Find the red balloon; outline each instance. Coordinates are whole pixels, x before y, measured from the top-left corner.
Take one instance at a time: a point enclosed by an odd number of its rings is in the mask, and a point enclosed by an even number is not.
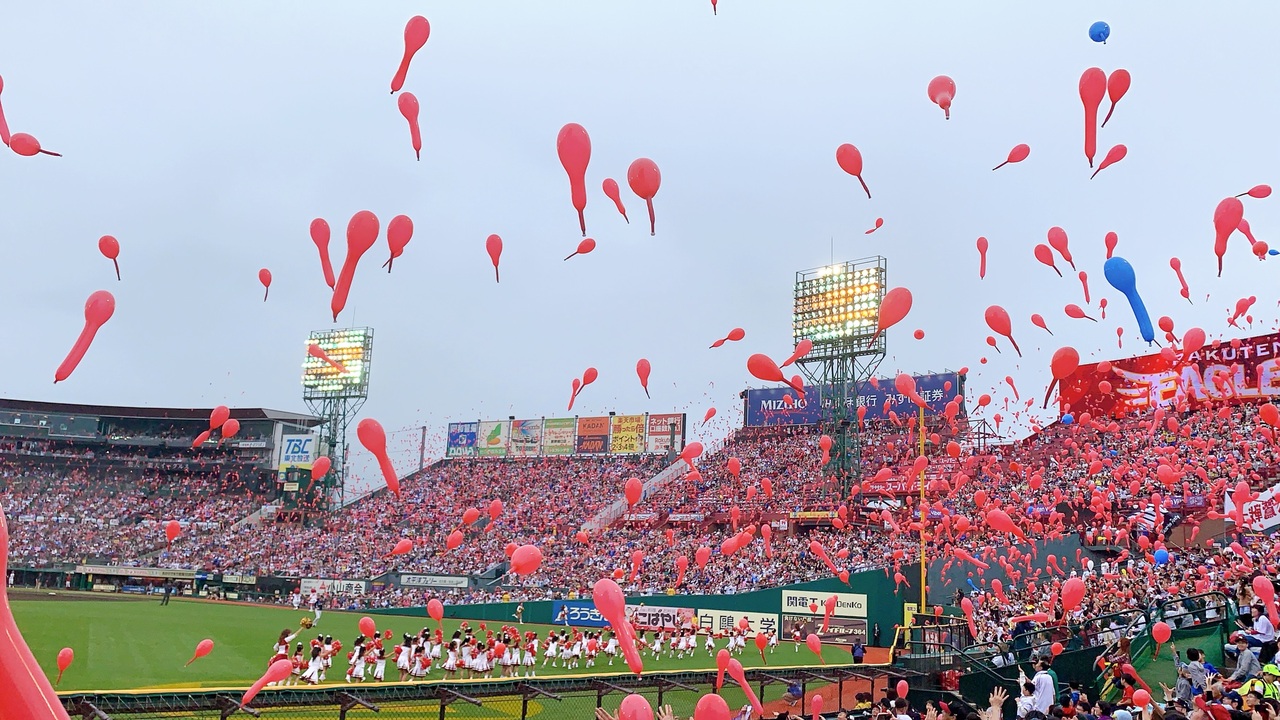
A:
[[[7,146],[10,144],[10,132],[6,121],[4,115],[2,106],[0,106],[0,143],[1,143]],[[3,78],[0,76],[0,94],[3,90]]]
[[[1052,331],[1048,329],[1046,324],[1042,316],[1038,314],[1032,314],[1030,319],[1033,324],[1045,330],[1051,335],[1053,335]]]
[[[449,550],[454,550],[462,544],[464,537],[462,531],[455,528],[446,538],[446,548]]]
[[[235,436],[240,428],[240,422],[235,419],[229,419],[222,425],[221,432],[222,437],[220,441],[220,444],[231,437]]]
[[[387,237],[390,254],[390,258],[384,265],[391,272],[394,259],[400,257],[413,236],[414,226],[410,217],[403,215],[397,215],[389,223],[387,229]]]
[[[392,556],[405,554],[411,551],[413,547],[412,541],[406,538],[401,538],[390,553]]]
[[[697,549],[695,553],[695,562],[700,569],[705,569],[711,554],[711,547],[703,546]]]
[[[641,158],[632,162],[629,167],[627,177],[629,186],[636,195],[646,200],[651,224],[651,236],[655,234],[655,221],[652,200],[658,191],[661,183],[661,175],[658,167],[653,161],[647,158]]]
[[[1124,69],[1118,69],[1111,74],[1107,81],[1107,93],[1112,104],[1103,120],[1100,126],[1104,127],[1114,111],[1116,106],[1121,98],[1126,94],[1130,87],[1131,83],[1131,77],[1129,72]]]
[[[1163,644],[1169,641],[1171,637],[1171,628],[1167,623],[1160,621],[1152,625],[1151,632],[1152,638],[1158,643]]]
[[[30,157],[39,154],[44,154],[59,157],[61,157],[61,154],[42,149],[40,142],[30,134],[24,133],[16,133],[11,135],[8,144],[11,149],[16,153],[22,156]]]
[[[0,582],[0,718],[44,718],[68,720],[68,716],[47,678],[32,654],[14,621],[4,586]],[[9,552],[9,536],[3,508],[0,508],[0,577],[7,577],[7,563]]]
[[[100,238],[98,245],[100,252],[107,258],[112,260],[117,276],[118,282],[120,279],[120,273],[117,259],[120,251],[119,243],[115,237],[109,235],[105,235]]]
[[[439,623],[441,623],[444,615],[444,608],[442,602],[437,599],[430,599],[427,604],[427,611],[429,617]]]
[[[326,284],[332,289],[336,282],[329,255],[328,248],[330,237],[330,228],[327,222],[319,217],[311,222],[309,230],[311,237],[319,252],[323,272]]]
[[[59,651],[56,659],[56,663],[59,671],[55,685],[60,683],[61,678],[66,669],[71,665],[74,659],[74,653],[73,649],[69,647],[65,647]]]
[[[497,234],[491,234],[486,240],[486,250],[492,262],[495,272],[495,281],[500,283],[499,272],[499,262],[503,247],[502,239]]]
[[[193,656],[186,664],[187,667],[197,659],[208,655],[212,650],[214,646],[214,642],[210,639],[203,639],[196,646]]]
[[[1271,187],[1265,184],[1261,184],[1255,186],[1246,192],[1236,196],[1236,197],[1240,197],[1244,195],[1248,195],[1253,198],[1262,199],[1269,197],[1272,191]],[[0,117],[0,122],[4,121],[2,117]]]
[[[372,639],[377,636],[376,624],[374,620],[367,616],[363,616],[358,622],[358,627],[362,635],[363,635],[367,638]]]
[[[1061,598],[1065,612],[1070,612],[1080,606],[1085,594],[1086,589],[1084,581],[1081,578],[1073,577],[1064,582],[1061,589]]]
[[[571,201],[579,216],[582,235],[586,235],[584,210],[587,202],[585,182],[585,175],[591,155],[591,145],[588,133],[580,124],[568,123],[562,127],[557,136],[557,152],[561,163],[569,177],[571,189]]]
[[[418,120],[420,108],[417,98],[411,93],[405,91],[397,100],[398,109],[408,122],[411,135],[411,143],[417,159],[420,160],[420,154],[422,147],[422,143]]]
[[[986,267],[986,255],[989,245],[988,240],[984,237],[979,237],[976,242],[976,246],[980,254],[980,279],[985,277]]]
[[[646,359],[642,358],[637,361],[636,372],[641,385],[645,392],[647,398],[650,397],[647,385],[649,380],[651,369],[650,362]]]
[[[1147,690],[1139,688],[1133,692],[1133,705],[1138,708],[1146,708],[1151,702],[1151,698],[1150,694]]]
[[[73,347],[55,372],[55,384],[68,378],[76,368],[84,356],[100,328],[112,317],[115,307],[115,300],[111,293],[104,291],[96,291],[90,295],[85,304],[85,324]]]
[[[886,292],[879,309],[877,330],[868,344],[868,348],[874,345],[881,332],[904,319],[912,307],[912,294],[907,288],[897,287]]]
[[[377,460],[385,482],[387,486],[399,500],[400,494],[400,487],[399,480],[393,465],[387,453],[385,431],[377,420],[367,417],[359,422],[357,428],[358,439],[365,449],[372,453]]]
[[[1055,226],[1050,228],[1047,234],[1047,243],[1055,250],[1071,265],[1072,269],[1075,269],[1072,256],[1068,247],[1068,238],[1064,229],[1060,227]]]
[[[1266,424],[1274,427],[1280,424],[1280,410],[1273,404],[1267,403],[1259,407],[1259,417]]]
[[[1107,251],[1106,258],[1109,259],[1112,257],[1114,250],[1118,243],[1118,235],[1114,232],[1109,232],[1105,235],[1104,242]]]
[[[956,84],[949,76],[941,75],[932,79],[928,85],[927,92],[929,99],[943,109],[947,120],[950,116],[949,112],[956,92]]]
[[[1223,259],[1230,235],[1237,230],[1243,217],[1244,208],[1242,203],[1238,198],[1230,197],[1222,200],[1216,207],[1213,220],[1215,231],[1215,241],[1214,250],[1218,260],[1218,276],[1221,277]]]
[[[1091,176],[1091,180],[1100,172],[1111,165],[1123,159],[1127,154],[1127,147],[1122,144],[1117,144],[1110,149],[1105,157]]]
[[[419,16],[414,16],[407,22],[404,32],[404,43],[405,47],[401,62],[391,82],[391,90],[393,94],[401,89],[405,81],[410,63],[417,51],[423,47],[429,38],[430,26],[426,18]]]
[[[254,683],[248,691],[242,696],[241,705],[248,705],[256,696],[260,690],[268,684],[280,682],[289,677],[292,671],[292,662],[288,659],[282,659],[274,662],[259,680]]]
[[[629,224],[629,219],[627,216],[626,211],[620,196],[620,190],[617,181],[611,178],[606,178],[602,184],[603,191],[608,198],[613,201],[619,213],[623,216],[625,221]]]
[[[697,701],[694,711],[693,720],[731,720],[732,714],[726,702],[721,696],[714,694],[705,694]]]
[[[621,702],[618,709],[617,720],[654,720],[654,711],[648,700],[638,694],[629,694]]]
[[[1100,68],[1092,67],[1082,73],[1079,83],[1079,94],[1085,110],[1085,131],[1084,152],[1092,168],[1096,150],[1097,114],[1102,100],[1106,92],[1106,75]]]
[[[994,168],[993,171],[1001,168],[1010,163],[1018,163],[1026,159],[1029,155],[1030,149],[1028,144],[1018,144],[1011,149],[1006,160]]]
[[[496,521],[502,514],[504,507],[503,502],[499,499],[495,499],[489,504],[488,513],[491,521]]]
[[[541,550],[533,545],[522,545],[516,549],[511,558],[511,568],[517,575],[525,576],[534,572],[540,567],[543,557]]]
[[[895,689],[898,696],[902,698],[907,697],[909,688],[908,683],[904,680],[899,680],[896,685]]]
[[[862,177],[863,159],[859,150],[852,144],[845,143],[838,147],[836,153],[837,162],[842,170],[858,179],[867,195],[868,199],[872,198],[869,189]]]
[[[593,251],[596,246],[596,241],[591,238],[584,238],[578,245],[574,253],[564,258],[566,261],[575,256],[581,254],[587,254]]]
[[[472,507],[466,509],[463,514],[462,521],[464,526],[468,526],[473,524],[480,518],[480,513],[478,509]]]
[[[988,307],[984,313],[984,318],[989,328],[993,331],[1007,338],[1013,346],[1018,355],[1021,356],[1020,349],[1011,334],[1011,320],[1009,314],[1001,306],[993,305]]]
[[[825,666],[825,661],[822,657],[821,639],[815,633],[808,633],[805,641],[807,648],[817,655]]]
[[[181,527],[177,520],[170,520],[165,523],[165,534],[168,542],[171,543],[181,534]]]
[[[1076,319],[1087,319],[1096,322],[1096,320],[1084,313],[1083,309],[1075,304],[1068,304],[1064,307],[1064,311],[1067,316]]]
[[[313,464],[310,471],[311,475],[313,481],[321,479],[328,473],[331,468],[331,458],[327,456],[320,456]]]
[[[210,417],[210,429],[212,430],[220,428],[226,423],[230,416],[230,411],[226,406],[220,405],[212,410]]]
[[[624,494],[627,501],[628,505],[633,506],[640,502],[643,490],[642,484],[639,478],[633,477],[627,480],[624,486]]]
[[[264,302],[268,301],[267,300],[272,279],[272,276],[268,268],[261,268],[258,273],[258,278],[260,282],[264,287]]]
[[[359,259],[376,243],[380,226],[378,218],[371,211],[363,210],[354,214],[349,222],[347,230],[348,247],[342,268],[338,277],[331,302],[331,309],[335,321],[345,306]]]

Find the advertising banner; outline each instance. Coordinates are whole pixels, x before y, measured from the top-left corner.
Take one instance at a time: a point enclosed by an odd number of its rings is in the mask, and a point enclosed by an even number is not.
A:
[[[878,480],[873,478],[865,480],[861,483],[861,492],[867,495],[889,495],[893,496],[910,495],[919,491],[920,484],[917,478],[892,477]]]
[[[542,448],[543,426],[543,419],[531,419],[529,420],[516,420],[511,422],[510,433],[510,454],[514,456],[535,456],[541,454]]]
[[[857,593],[823,593],[787,590],[783,590],[781,594],[781,609],[784,614],[806,614],[811,613],[810,604],[818,604],[818,614],[825,614],[825,601],[834,594],[837,599],[836,605],[832,613],[832,617],[852,617],[867,618],[867,595]]]
[[[225,584],[254,585],[257,581],[257,577],[252,575],[242,575],[224,574],[221,581]]]
[[[1242,515],[1244,522],[1244,527],[1236,530],[1268,533],[1280,524],[1280,484],[1276,484],[1259,494],[1256,500],[1245,503]],[[1224,502],[1224,514],[1229,518],[1236,508],[1232,492],[1226,492]]]
[[[318,594],[338,595],[343,594],[361,594],[367,592],[369,583],[365,580],[324,579],[318,578],[302,578],[299,584],[300,590],[304,597],[310,594],[313,588]]]
[[[646,419],[644,415],[616,415],[612,417],[609,451],[614,454],[638,454],[643,453],[646,427]]]
[[[400,574],[400,585],[407,587],[419,587],[464,589],[468,587],[468,578],[464,576],[439,575]]]
[[[677,450],[682,446],[685,435],[685,414],[652,414],[647,417],[646,438],[646,452],[653,453],[665,453],[671,448],[670,438],[671,432],[670,425],[675,424],[675,440]]]
[[[555,625],[565,625],[581,627],[604,627],[610,623],[599,612],[591,601],[553,601],[552,611]]]
[[[580,454],[601,454],[609,452],[609,441],[610,417],[586,417],[577,419],[575,451]]]
[[[745,420],[746,426],[762,426],[816,424],[820,421],[822,408],[840,400],[830,388],[824,388],[825,392],[814,386],[805,386],[805,398],[801,399],[788,387],[747,389]],[[896,393],[894,379],[879,379],[858,384],[856,400],[852,391],[843,400],[852,413],[862,406],[866,408],[865,421],[889,419],[889,411],[899,415],[914,414],[917,410],[915,403],[904,395]],[[942,415],[946,404],[963,392],[963,378],[955,372],[914,376],[918,393],[926,400],[926,415]],[[965,415],[965,409],[962,401],[960,415]],[[791,396],[791,402],[784,401],[784,396]]]
[[[777,614],[772,614],[726,610],[700,609],[697,613],[699,627],[714,633],[722,633],[738,628],[741,620],[745,617],[749,624],[751,633],[759,632],[776,631],[780,630]]]
[[[1202,403],[1270,402],[1280,396],[1280,333],[1241,339],[1238,348],[1229,343],[1203,348],[1186,358],[1177,357],[1171,362],[1158,354],[1153,354],[1110,361],[1110,372],[1100,372],[1097,363],[1082,365],[1059,385],[1059,405],[1062,412],[1080,413],[1088,412],[1095,416],[1119,417],[1152,408],[1178,406],[1185,399],[1192,408]],[[1110,385],[1107,392],[1098,386],[1104,381]]]
[[[542,451],[544,455],[568,455],[573,454],[575,447],[575,435],[576,421],[572,418],[554,418],[544,420],[542,434]]]
[[[628,604],[626,608],[626,616],[631,619],[633,624],[644,630],[673,630],[690,627],[696,615],[696,610],[692,608],[682,608]]]
[[[471,456],[475,454],[479,422],[466,422],[464,423],[449,423],[448,428],[448,433],[446,451],[446,457],[458,457]]]
[[[484,457],[502,457],[507,455],[509,437],[510,421],[504,420],[500,421],[480,421],[476,442],[478,455]]]
[[[310,469],[315,458],[316,444],[316,436],[309,434],[286,434],[282,436],[281,452],[279,466],[279,470],[284,471],[291,467],[303,469]]]
[[[783,614],[783,621],[786,635],[790,637],[795,630],[799,630],[802,638],[811,633],[818,634],[824,643],[852,644],[855,639],[865,644],[867,643],[867,623],[866,619],[832,617],[828,623],[827,632],[821,632],[823,623],[821,616],[815,618],[813,615],[791,615]]]

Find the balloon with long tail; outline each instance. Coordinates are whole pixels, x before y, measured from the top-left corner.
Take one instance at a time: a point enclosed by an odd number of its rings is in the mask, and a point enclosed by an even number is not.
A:
[[[336,282],[331,262],[328,248],[330,239],[330,227],[324,219],[316,218],[311,223],[309,229],[310,235],[319,252],[324,278],[327,285],[333,290]]]
[[[419,16],[414,16],[407,23],[404,30],[404,52],[401,61],[391,82],[391,94],[397,93],[402,87],[406,78],[410,63],[415,55],[426,43],[430,34],[430,25],[426,18]]]
[[[585,177],[591,154],[591,141],[584,127],[576,123],[568,123],[562,127],[558,134],[556,145],[559,159],[569,178],[571,190],[571,201],[579,216],[581,233],[586,236],[585,218],[584,213],[587,202]]]
[[[1015,163],[1020,163],[1028,157],[1030,152],[1030,147],[1026,144],[1018,144],[1013,147],[1009,153],[1006,160],[992,169],[994,171],[999,169],[1008,164]]]

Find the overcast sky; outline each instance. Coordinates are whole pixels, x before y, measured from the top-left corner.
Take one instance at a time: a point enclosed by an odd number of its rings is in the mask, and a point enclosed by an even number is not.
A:
[[[789,354],[793,272],[837,260],[884,254],[891,285],[911,288],[916,306],[890,337],[884,372],[970,368],[970,398],[993,389],[1001,406],[1010,374],[1026,397],[1044,393],[1052,350],[1074,344],[1087,360],[1140,352],[1133,315],[1102,277],[1103,235],[1116,230],[1152,314],[1220,335],[1237,297],[1258,295],[1256,333],[1275,328],[1278,258],[1259,264],[1240,235],[1231,240],[1222,279],[1215,278],[1212,215],[1218,200],[1264,182],[1279,183],[1274,35],[1280,12],[1275,3],[879,3],[722,0],[714,17],[708,0],[485,2],[272,3],[21,3],[0,24],[1,101],[12,132],[29,132],[65,158],[0,153],[0,279],[9,300],[0,395],[30,400],[169,406],[248,405],[302,411],[300,369],[308,331],[335,327],[308,223],[322,216],[334,227],[334,264],[342,264],[347,220],[358,210],[413,217],[416,235],[390,276],[377,267],[386,259],[385,234],[363,260],[339,326],[372,326],[376,332],[368,415],[391,430],[426,425],[437,454],[447,421],[565,415],[571,379],[593,365],[601,376],[576,402],[580,414],[687,411],[696,422],[714,405],[719,417],[698,433],[710,440],[739,423],[749,353]],[[1077,80],[1089,66],[1129,69],[1134,85],[1098,138],[1098,160],[1117,142],[1128,145],[1128,158],[1089,181]],[[554,139],[567,122],[582,123],[593,139],[586,224],[599,249],[564,263],[581,238]],[[416,161],[389,83],[401,56],[403,24],[415,13],[428,17],[433,31],[403,86],[421,100],[422,162]],[[1084,300],[1074,273],[1061,280],[1031,255],[1053,224],[1067,229],[1077,267],[1089,273],[1093,303],[1109,298],[1107,321],[1069,320],[1061,308]],[[118,309],[71,380],[52,386],[52,374],[80,331],[85,298],[99,288],[115,293]],[[656,237],[649,237],[643,202],[625,188],[626,167],[643,155],[661,166]],[[982,311],[992,303],[1008,307],[1025,358],[990,351]],[[1280,246],[1276,197],[1245,202],[1256,236]],[[834,148],[848,141],[860,147],[873,200],[835,164]],[[953,76],[958,87],[950,122],[926,97],[926,85],[938,73]],[[626,225],[599,189],[604,177],[618,178],[633,223]],[[502,284],[496,286],[483,243],[490,232],[503,236]],[[122,283],[95,246],[103,233],[120,239]],[[417,431],[392,438],[404,466],[417,463]],[[642,355],[652,361],[651,401],[640,390],[633,367]],[[1182,258],[1194,305],[1180,298],[1169,258]],[[1032,146],[1028,161],[991,172],[1017,142]],[[988,274],[978,281],[977,236],[990,239]],[[1092,43],[1087,30],[1096,19],[1111,23],[1109,43]],[[711,351],[706,347],[737,325],[746,340]],[[263,304],[258,268],[275,275],[269,302]],[[1029,324],[1032,312],[1043,313],[1055,338]]]

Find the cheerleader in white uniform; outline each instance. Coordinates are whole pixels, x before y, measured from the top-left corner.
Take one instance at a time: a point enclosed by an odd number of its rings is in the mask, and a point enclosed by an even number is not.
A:
[[[308,684],[314,685],[320,682],[323,671],[323,666],[322,649],[319,647],[312,648],[311,654],[306,671],[302,674],[300,679]]]
[[[531,677],[536,676],[536,662],[537,644],[536,637],[529,639],[525,646],[522,663],[525,669],[525,677]]]
[[[373,676],[374,682],[382,682],[387,670],[387,652],[386,648],[378,648],[378,660],[373,667]]]
[[[713,655],[715,647],[714,642],[714,634],[709,630],[707,631],[704,646],[709,657]]]
[[[332,667],[332,656],[334,652],[333,640],[331,636],[326,636],[322,648],[322,653],[323,667],[320,678],[321,682],[325,680],[325,674],[327,670]]]
[[[553,634],[547,639],[547,647],[545,651],[542,666],[545,667],[548,660],[551,660],[553,667],[557,666],[556,658],[558,654],[558,647],[557,636]]]
[[[459,668],[465,671],[465,678],[471,678],[474,667],[474,662],[472,654],[472,649],[469,643],[463,642],[460,648]]]
[[[563,660],[565,668],[569,668],[573,659],[573,649],[567,636],[562,636],[560,642],[560,659]]]
[[[779,643],[777,631],[771,630],[768,633],[768,638],[769,652],[772,654]]]
[[[661,655],[663,647],[663,641],[661,633],[655,633],[655,636],[652,647],[652,651],[655,659],[659,659]]]
[[[618,653],[618,641],[616,635],[611,634],[604,649],[604,653],[609,656],[609,665],[612,665],[615,658]]]
[[[420,680],[425,678],[429,667],[424,648],[418,646],[414,648],[414,653],[411,662],[410,675],[415,680]]]
[[[429,655],[433,662],[441,660],[442,648],[444,644],[442,638],[437,638],[434,642],[427,640],[429,647]]]
[[[449,646],[447,654],[447,658],[443,668],[448,678],[452,679],[458,668],[457,641],[452,641]]]
[[[683,659],[688,651],[690,650],[689,643],[689,636],[682,631],[677,644],[677,657]]]
[[[507,640],[502,662],[503,668],[503,677],[516,677],[519,663],[519,653],[518,640],[509,638]]]
[[[483,677],[489,671],[489,667],[484,644],[480,644],[474,651],[474,655],[471,661],[470,668],[472,672],[472,677]]]
[[[395,648],[395,663],[400,675],[400,681],[404,682],[408,680],[411,668],[412,648],[412,644],[409,636],[405,633],[403,643]]]

